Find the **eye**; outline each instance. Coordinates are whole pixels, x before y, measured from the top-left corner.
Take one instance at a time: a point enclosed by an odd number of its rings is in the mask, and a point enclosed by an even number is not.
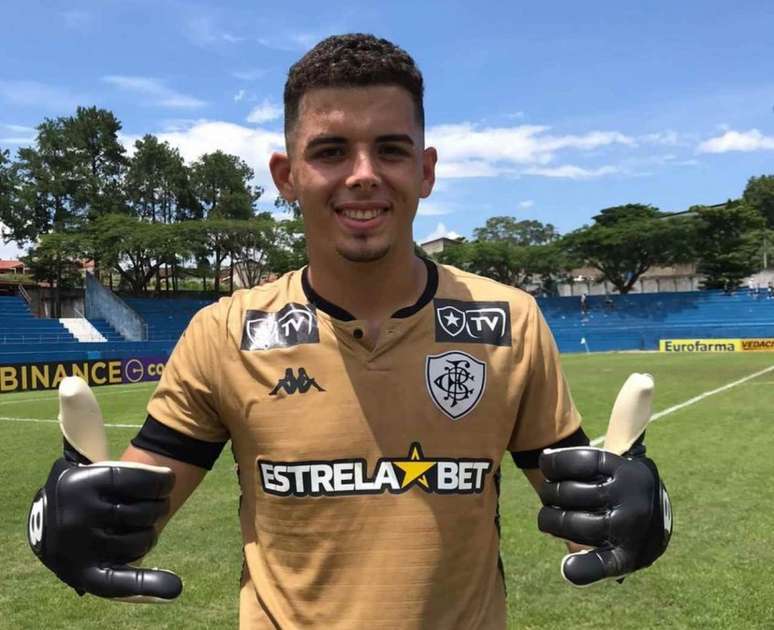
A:
[[[410,153],[404,146],[397,144],[384,144],[379,147],[380,154],[386,157],[396,158],[399,157],[405,157],[410,155]]]
[[[327,160],[331,160],[339,158],[344,156],[345,152],[343,147],[337,146],[330,146],[326,147],[323,147],[314,152],[313,157],[316,159]]]

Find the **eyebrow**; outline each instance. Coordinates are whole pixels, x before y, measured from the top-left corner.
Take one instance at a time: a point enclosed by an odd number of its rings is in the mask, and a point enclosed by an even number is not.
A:
[[[305,148],[310,149],[320,145],[338,145],[347,144],[347,139],[341,136],[327,135],[321,135],[313,138],[308,142]],[[414,146],[414,140],[407,134],[387,134],[376,137],[376,143],[392,142],[403,143]]]

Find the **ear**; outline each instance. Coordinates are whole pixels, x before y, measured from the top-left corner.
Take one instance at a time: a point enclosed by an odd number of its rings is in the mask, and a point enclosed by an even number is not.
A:
[[[435,168],[437,161],[437,150],[433,147],[428,147],[424,149],[422,160],[422,183],[420,191],[420,198],[426,198],[431,194],[435,181]]]
[[[290,202],[297,201],[293,179],[291,171],[290,160],[287,154],[283,153],[273,153],[270,158],[269,163],[269,168],[275,185],[283,198]]]

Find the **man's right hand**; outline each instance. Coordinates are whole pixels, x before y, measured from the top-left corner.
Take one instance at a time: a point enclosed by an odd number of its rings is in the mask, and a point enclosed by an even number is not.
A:
[[[83,454],[87,449],[71,444],[64,438],[64,457],[55,461],[45,484],[35,495],[28,518],[28,541],[33,551],[45,566],[80,594],[89,593],[101,597],[137,602],[169,602],[180,594],[183,587],[179,577],[170,571],[137,568],[129,565],[143,557],[156,544],[157,526],[169,512],[169,495],[175,483],[174,472],[168,468],[127,462],[104,461],[93,463]],[[77,399],[64,400],[61,407],[60,422],[66,435],[74,435],[71,417],[62,422],[64,416],[79,408]],[[92,405],[97,404],[85,384],[74,387],[74,399],[88,391]]]
[[[45,566],[80,594],[90,593],[101,597],[123,599],[130,601],[168,601],[177,597],[183,588],[179,577],[168,571],[135,568],[127,565],[146,555],[154,545],[157,537],[155,526],[167,513],[169,508],[168,496],[174,484],[174,475],[170,469],[128,463],[112,462],[84,465],[73,462],[65,456],[54,463],[46,483],[35,496],[28,519],[28,539],[33,551]]]

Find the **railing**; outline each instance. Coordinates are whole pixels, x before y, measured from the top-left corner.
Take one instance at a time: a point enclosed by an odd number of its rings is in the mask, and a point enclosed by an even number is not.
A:
[[[105,319],[117,332],[129,341],[140,341],[147,340],[148,332],[146,323],[141,316],[116,295],[107,289],[96,279],[92,273],[87,272],[85,278],[85,308],[87,317]]]
[[[18,284],[18,292],[20,296],[24,299],[28,306],[31,306],[31,297],[22,284]]]
[[[0,336],[0,344],[19,344],[35,342],[39,343],[52,342],[68,342],[78,343],[70,334],[49,334],[27,335],[29,334],[16,335],[10,334],[12,335],[4,335]]]

